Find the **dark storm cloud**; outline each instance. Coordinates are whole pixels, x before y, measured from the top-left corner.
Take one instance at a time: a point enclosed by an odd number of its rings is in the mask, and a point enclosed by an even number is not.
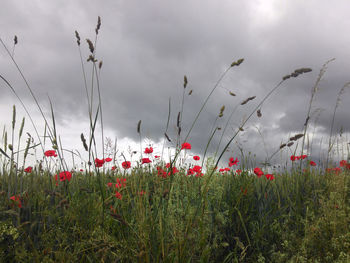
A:
[[[53,101],[58,121],[62,123],[72,113],[87,121],[87,106],[79,54],[74,35],[75,30],[79,30],[84,61],[90,55],[85,38],[93,39],[98,14],[102,19],[102,26],[98,37],[96,58],[103,61],[100,79],[105,126],[114,130],[119,138],[127,137],[137,140],[136,127],[138,120],[142,120],[142,135],[157,142],[164,134],[168,112],[168,101],[171,96],[171,119],[168,135],[176,139],[176,118],[181,106],[183,76],[187,75],[189,82],[186,90],[183,120],[183,139],[204,101],[219,77],[235,59],[246,58],[243,64],[230,70],[209,101],[190,136],[195,151],[203,153],[210,136],[210,131],[222,105],[226,106],[224,117],[215,124],[223,128],[228,116],[235,106],[250,96],[257,96],[255,100],[237,108],[221,144],[225,145],[242,121],[271,89],[286,75],[301,67],[310,67],[314,71],[286,81],[262,106],[263,117],[259,120],[255,115],[247,124],[247,129],[236,138],[240,144],[262,156],[265,152],[261,136],[254,127],[258,124],[271,153],[289,133],[301,131],[305,121],[312,88],[323,63],[332,58],[337,58],[329,66],[315,98],[312,112],[320,107],[324,110],[317,121],[327,135],[338,91],[349,80],[350,56],[350,37],[347,33],[350,23],[347,11],[350,5],[347,1],[337,1],[336,5],[325,1],[291,1],[287,3],[278,1],[213,1],[104,1],[98,4],[92,1],[6,1],[2,2],[0,29],[2,38],[12,51],[13,35],[18,35],[19,41],[15,53],[16,60],[21,66],[40,102],[47,107],[49,95]],[[29,95],[5,52],[1,47],[0,73],[7,77],[28,101]],[[348,106],[349,95],[345,93],[336,118],[336,127],[349,131]],[[209,148],[211,153],[215,150],[221,135],[218,131]],[[90,84],[91,74],[91,63],[83,62]],[[1,98],[1,103],[6,103],[6,96],[13,96],[7,90]],[[236,97],[229,96],[229,91],[235,92]],[[234,143],[230,149],[238,150]],[[193,95],[186,95],[193,88]]]

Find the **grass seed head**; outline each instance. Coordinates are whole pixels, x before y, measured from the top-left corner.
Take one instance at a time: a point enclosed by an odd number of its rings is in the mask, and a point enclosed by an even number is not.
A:
[[[260,109],[257,110],[257,115],[259,118],[262,117],[262,114]]]
[[[235,96],[237,95],[232,92],[230,90],[229,93],[231,96]]]
[[[184,84],[183,85],[185,89],[188,83],[187,77],[185,74],[184,79]]]
[[[7,140],[7,131],[5,131],[4,138],[4,148],[6,152],[7,145],[8,147]]]
[[[13,111],[12,126],[13,130],[15,128],[16,118],[16,108],[14,104],[13,107]]]
[[[96,29],[95,28],[96,36],[98,34],[101,24],[101,20],[99,15],[98,18]]]
[[[245,60],[242,58],[240,59],[239,59],[236,61],[231,63],[231,67],[238,66]]]
[[[192,94],[193,90],[190,90],[188,94],[190,96]]]
[[[137,133],[139,133],[140,135],[141,121],[140,119],[137,126]]]
[[[301,74],[310,72],[313,70],[310,68],[299,68],[301,69],[296,69],[294,72],[298,74]]]
[[[289,76],[293,77],[297,77],[302,74],[305,73],[311,72],[313,70],[310,68],[299,68],[301,69],[297,69]]]
[[[286,80],[290,78],[291,76],[292,75],[287,75],[283,77],[283,80]]]
[[[165,136],[168,141],[171,142],[171,140],[167,134],[168,133],[164,133]]]
[[[247,103],[251,100],[255,99],[257,97],[255,96],[251,96],[253,97],[249,97],[241,103],[241,105],[245,105]]]
[[[17,45],[18,43],[18,39],[16,35],[14,37],[14,45]]]
[[[78,46],[80,46],[80,39],[81,41],[78,31],[75,31],[75,34],[77,41]]]
[[[299,134],[297,134],[289,139],[291,141],[295,141],[303,137],[305,135],[301,133]]]
[[[87,62],[92,61],[93,62],[97,62],[97,61],[94,57],[93,55],[89,55],[88,60],[87,58]]]
[[[89,49],[91,53],[94,53],[94,48],[93,44],[90,39],[86,39],[87,43],[88,43]]]
[[[25,118],[23,117],[19,132],[19,137],[23,136],[22,135],[25,122]]]
[[[282,79],[283,79],[283,81],[288,79],[292,77],[296,78],[297,77],[302,74],[305,73],[311,72],[313,70],[310,68],[302,68],[294,70],[294,72],[289,75],[285,75]]]
[[[81,140],[83,144],[85,150],[88,151],[88,148],[85,137],[84,136],[82,132],[81,135]]]
[[[25,160],[28,154],[30,143],[30,137],[29,139],[28,137],[27,142],[24,154],[24,160]]]
[[[225,105],[223,105],[220,109],[219,117],[223,117],[223,113],[225,109]]]

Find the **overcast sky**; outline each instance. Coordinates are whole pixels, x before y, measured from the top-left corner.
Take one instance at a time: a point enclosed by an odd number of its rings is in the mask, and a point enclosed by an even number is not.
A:
[[[84,151],[80,141],[80,133],[89,134],[87,104],[79,52],[74,33],[77,29],[81,38],[81,50],[89,83],[91,83],[91,63],[86,62],[89,52],[86,37],[94,41],[97,16],[101,17],[102,22],[97,41],[96,59],[104,61],[99,77],[101,91],[105,134],[113,139],[118,138],[119,152],[125,152],[128,144],[134,150],[139,150],[137,124],[142,119],[141,129],[144,147],[153,144],[159,154],[167,122],[169,98],[171,98],[171,116],[168,134],[171,139],[176,140],[176,117],[181,108],[184,74],[188,78],[183,111],[182,134],[183,139],[201,106],[221,75],[233,61],[244,57],[244,62],[238,67],[231,68],[209,100],[187,141],[192,144],[192,154],[203,154],[216,118],[220,111],[221,106],[225,105],[224,116],[215,123],[215,127],[224,127],[232,110],[248,97],[256,96],[255,100],[237,108],[223,137],[221,148],[225,145],[242,121],[272,88],[286,75],[301,67],[312,67],[313,71],[285,81],[282,85],[263,105],[261,119],[254,114],[232,145],[224,160],[231,156],[240,156],[237,145],[261,161],[274,152],[291,136],[302,131],[306,117],[312,90],[323,64],[333,58],[337,59],[330,63],[314,99],[310,122],[313,126],[309,130],[314,136],[313,146],[314,158],[319,158],[319,148],[328,138],[334,108],[339,90],[350,80],[350,18],[349,14],[350,4],[348,0],[329,1],[311,0],[307,1],[239,0],[232,1],[187,0],[167,1],[159,0],[51,1],[38,0],[34,1],[1,0],[0,19],[0,37],[12,53],[14,34],[19,38],[13,56],[27,79],[35,95],[48,117],[50,112],[48,95],[52,100],[59,132],[66,148]],[[5,49],[0,46],[0,74],[10,82],[28,107],[38,127],[42,129],[44,125],[31,96]],[[4,82],[0,82],[0,127],[11,127],[12,105],[16,104],[20,116],[25,116],[18,101]],[[350,127],[349,110],[349,94],[345,92],[337,112],[335,122],[335,133],[342,127],[346,141]],[[214,154],[223,130],[216,132],[209,148],[209,155]],[[278,162],[281,158],[277,154],[272,162]],[[33,129],[27,119],[26,129]],[[237,95],[230,96],[229,91]],[[286,156],[291,154],[284,150]]]

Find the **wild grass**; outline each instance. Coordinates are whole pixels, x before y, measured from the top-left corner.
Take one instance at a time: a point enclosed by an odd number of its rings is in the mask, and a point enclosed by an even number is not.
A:
[[[81,133],[81,141],[88,157],[81,172],[65,162],[64,154],[71,154],[73,160],[82,156],[78,153],[64,148],[56,128],[54,107],[49,97],[52,124],[48,119],[14,57],[17,36],[11,53],[1,38],[1,43],[20,73],[42,115],[45,125],[42,137],[16,89],[0,74],[3,83],[14,93],[30,119],[37,136],[35,140],[29,133],[24,149],[21,143],[25,124],[23,117],[20,127],[16,127],[16,107],[14,106],[10,134],[4,127],[0,152],[0,262],[350,262],[350,202],[350,165],[346,159],[334,166],[331,153],[335,143],[333,132],[335,113],[339,105],[339,94],[333,115],[326,164],[317,163],[316,167],[310,157],[309,147],[304,151],[305,139],[309,138],[308,123],[312,117],[311,108],[320,81],[329,62],[325,63],[312,90],[303,132],[290,136],[270,157],[266,151],[265,166],[259,168],[252,155],[246,155],[243,148],[237,161],[231,159],[225,170],[219,166],[226,151],[256,113],[260,119],[265,101],[286,82],[312,70],[308,68],[301,68],[283,77],[247,115],[238,126],[236,132],[221,146],[234,113],[237,109],[257,100],[255,96],[250,96],[235,106],[227,119],[214,155],[207,157],[208,147],[219,130],[215,121],[225,115],[225,106],[221,107],[209,133],[209,138],[202,159],[190,162],[190,134],[208,101],[226,75],[242,64],[245,59],[239,59],[231,63],[218,79],[213,88],[206,98],[185,136],[181,136],[184,129],[182,125],[185,102],[189,81],[185,75],[181,105],[177,115],[177,136],[168,161],[163,156],[165,145],[174,141],[167,135],[171,113],[171,104],[169,99],[168,117],[164,133],[164,141],[161,157],[154,156],[151,149],[145,150],[142,135],[142,120],[138,121],[135,131],[139,136],[140,146],[139,159],[128,166],[133,154],[120,153],[121,161],[117,158],[117,143],[104,139],[100,79],[102,61],[97,59],[96,47],[102,19],[98,18],[94,43],[87,38],[90,53],[87,59],[91,67],[91,81],[89,85],[82,52],[80,34],[75,31],[81,63],[88,108],[89,131]],[[273,172],[269,164],[274,156],[283,152],[287,153],[286,167],[280,172]],[[26,158],[40,145],[43,157],[32,164]],[[101,128],[101,151],[96,136],[97,127]],[[341,157],[349,158],[349,148]],[[338,93],[343,94],[348,83]]]

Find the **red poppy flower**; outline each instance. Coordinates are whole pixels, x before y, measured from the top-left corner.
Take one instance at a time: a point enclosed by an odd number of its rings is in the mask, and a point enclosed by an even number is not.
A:
[[[112,158],[105,158],[105,162],[111,162],[112,160]]]
[[[229,160],[229,165],[230,167],[234,165],[237,165],[239,161],[237,157],[234,161],[234,159],[232,156]]]
[[[114,166],[110,169],[113,171],[117,169],[117,166]]]
[[[170,163],[167,163],[165,167],[168,168],[170,168]]]
[[[188,175],[193,175],[195,173],[192,168],[189,168],[187,174]]]
[[[312,166],[316,166],[316,163],[314,161],[310,161],[309,164]]]
[[[146,154],[151,154],[153,152],[153,148],[151,147],[147,148],[146,148],[144,152]]]
[[[193,167],[193,171],[197,173],[200,173],[202,168],[201,166],[197,165]]]
[[[160,158],[161,157],[157,155],[153,156],[156,158]]]
[[[18,195],[14,196],[11,196],[10,199],[14,201],[14,202],[18,204],[17,205],[20,209],[22,207],[21,200],[20,201],[20,196]]]
[[[23,170],[25,171],[23,172],[30,173],[32,172],[32,168],[34,167],[29,166]]]
[[[66,180],[70,181],[72,176],[71,172],[67,171],[62,171],[64,172],[59,173],[60,181],[64,181]]]
[[[121,192],[120,194],[117,190],[115,193],[115,197],[121,200],[122,200],[122,197]]]
[[[151,160],[148,158],[142,158],[142,164],[149,163],[151,163]]]
[[[175,174],[179,172],[179,170],[175,167],[172,168],[172,173]]]
[[[65,179],[65,174],[63,173],[59,173],[59,175],[60,181],[64,181]]]
[[[200,158],[199,156],[193,156],[193,159],[197,161],[201,159]]]
[[[347,165],[347,161],[345,160],[341,160],[340,163],[340,167],[343,167]]]
[[[105,160],[96,158],[95,161],[95,166],[98,167],[102,167],[105,162]]]
[[[125,161],[122,163],[122,167],[125,169],[129,169],[131,166],[131,162],[129,161]]]
[[[167,177],[167,175],[166,171],[164,171],[161,167],[157,167],[157,172],[158,170],[157,174],[158,172],[158,176],[165,178]]]
[[[242,170],[238,169],[236,171],[237,174],[241,174]]]
[[[185,141],[182,145],[181,150],[183,149],[187,149],[190,150],[191,148],[191,144],[186,142]]]
[[[291,161],[295,161],[296,160],[296,156],[293,155],[290,157]]]
[[[107,184],[108,187],[112,187],[113,185],[114,184],[110,182],[108,183]]]
[[[272,174],[265,174],[265,177],[270,180],[272,181],[274,179],[274,175]]]
[[[260,178],[263,174],[264,176],[264,174],[259,167],[256,167],[254,170],[254,173]]]
[[[303,159],[307,158],[307,155],[301,155],[301,159]]]
[[[80,172],[83,172],[85,170],[81,169],[80,168]]]
[[[48,150],[44,152],[44,155],[47,157],[53,157],[51,156],[55,157],[57,156],[57,155],[55,150]]]

